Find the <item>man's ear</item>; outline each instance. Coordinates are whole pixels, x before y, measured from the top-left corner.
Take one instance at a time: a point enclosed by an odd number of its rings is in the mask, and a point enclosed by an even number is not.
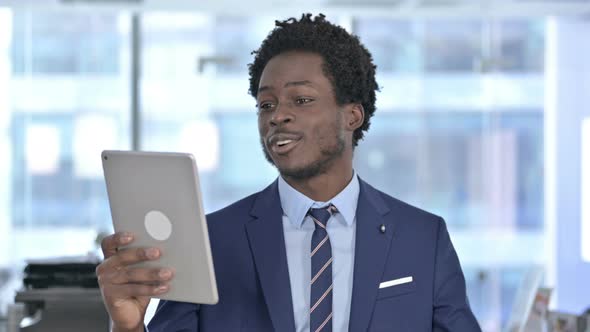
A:
[[[362,126],[364,119],[364,109],[362,105],[363,104],[355,103],[354,104],[350,104],[346,107],[345,122],[345,126],[348,130],[353,131],[357,129]]]

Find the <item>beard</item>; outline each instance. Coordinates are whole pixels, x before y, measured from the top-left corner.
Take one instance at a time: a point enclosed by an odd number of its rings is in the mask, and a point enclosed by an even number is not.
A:
[[[281,176],[291,178],[295,180],[306,180],[327,172],[334,160],[335,160],[342,156],[344,152],[346,144],[345,138],[341,129],[341,117],[338,117],[338,121],[329,129],[333,135],[335,142],[327,146],[320,146],[320,157],[308,164],[297,167],[292,167],[290,168],[277,166],[266,146],[264,138],[262,136],[260,139],[261,146],[266,159],[271,165],[275,166],[281,175]]]

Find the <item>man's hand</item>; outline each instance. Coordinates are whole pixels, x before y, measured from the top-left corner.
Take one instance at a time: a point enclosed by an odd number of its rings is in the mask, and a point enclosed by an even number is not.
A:
[[[163,294],[169,290],[169,282],[173,276],[173,270],[164,268],[142,268],[130,266],[143,261],[156,260],[162,255],[158,248],[139,248],[117,249],[133,242],[133,235],[129,233],[116,233],[106,237],[102,241],[102,249],[105,259],[96,269],[98,281],[106,308],[113,322],[113,331],[119,332],[128,331],[143,331],[143,324],[145,313],[151,297]]]

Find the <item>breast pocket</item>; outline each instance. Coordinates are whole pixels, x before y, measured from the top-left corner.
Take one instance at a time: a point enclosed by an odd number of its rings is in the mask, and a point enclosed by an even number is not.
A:
[[[379,289],[369,329],[370,332],[413,332],[422,331],[419,327],[421,323],[416,321],[415,311],[416,307],[416,298],[417,290],[416,281],[384,287]]]
[[[377,300],[398,296],[414,292],[416,289],[416,284],[414,280],[406,282],[385,287],[379,289],[377,297]]]

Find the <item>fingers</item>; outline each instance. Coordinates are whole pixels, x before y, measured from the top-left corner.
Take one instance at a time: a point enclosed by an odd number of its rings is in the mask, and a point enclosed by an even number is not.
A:
[[[114,255],[117,253],[117,248],[127,245],[133,241],[133,234],[126,232],[120,232],[105,237],[101,242],[101,246],[105,259]]]
[[[110,285],[110,293],[115,294],[121,298],[129,298],[147,296],[156,296],[165,293],[170,289],[170,285],[166,284],[151,285],[135,284],[128,284],[124,285]]]
[[[174,270],[166,268],[131,267],[130,265],[144,261],[158,259],[161,255],[159,248],[126,248],[121,250],[116,251],[109,257],[96,267],[96,271],[98,282],[105,298],[123,300],[145,296],[155,296],[166,292],[169,288],[169,281],[174,277]],[[105,250],[111,250],[113,243],[121,243],[116,234],[107,238],[103,242]]]
[[[161,253],[158,248],[125,248],[117,252],[117,255],[113,256],[108,259],[119,265],[130,265],[149,260],[155,260],[159,258]]]
[[[145,261],[158,259],[161,255],[159,248],[126,248],[116,252],[115,254],[106,259],[97,267],[96,271],[97,275],[109,274],[122,269],[130,265]]]
[[[133,242],[133,237],[131,233],[121,232],[110,235],[104,238],[101,243],[103,252],[105,256],[105,260],[97,266],[96,271],[99,281],[102,285],[111,284],[142,283],[150,283],[166,281],[172,278],[173,274],[172,270],[164,269],[129,268],[130,265],[145,261],[156,260],[161,256],[161,251],[157,248],[132,248],[116,249]]]
[[[108,276],[110,283],[118,285],[133,283],[134,284],[138,283],[155,285],[164,283],[172,279],[173,275],[173,270],[165,268],[156,269],[134,268],[125,268],[117,271]]]

